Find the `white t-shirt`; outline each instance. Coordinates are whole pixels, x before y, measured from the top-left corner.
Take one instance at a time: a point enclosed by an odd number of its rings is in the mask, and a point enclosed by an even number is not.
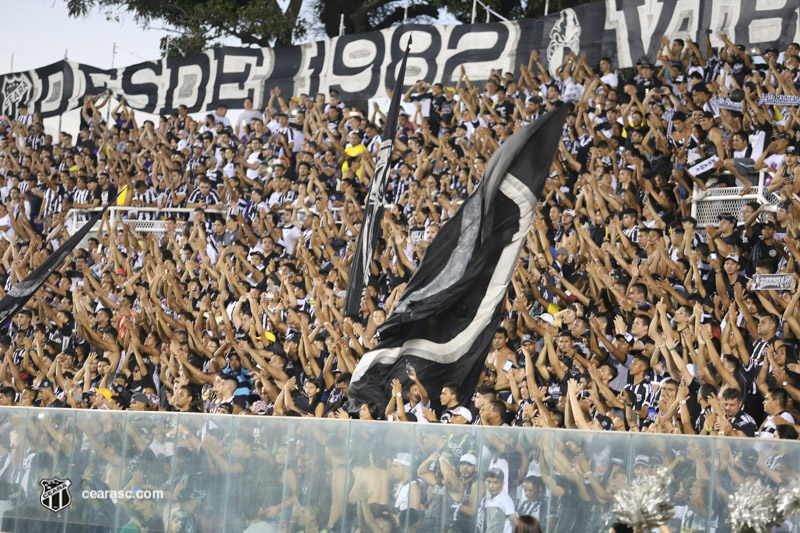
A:
[[[790,424],[794,424],[794,421],[791,415],[787,412],[783,412],[778,415],[769,415],[766,420],[761,430],[755,435],[759,438],[775,438],[775,434],[777,431],[777,427],[774,421],[775,416],[778,416]]]
[[[243,125],[244,126],[249,126],[252,120],[257,118],[263,120],[263,114],[257,110],[253,109],[251,110],[242,112],[238,117],[236,123],[236,127],[241,129]]]
[[[260,180],[258,165],[256,168],[247,168],[245,172],[247,178],[254,180]],[[251,165],[255,164],[259,165],[261,162],[260,154],[257,152],[252,152],[248,157],[246,162]]]
[[[515,513],[515,507],[513,501],[507,493],[502,492],[495,497],[492,497],[487,493],[481,501],[479,519],[479,530],[488,533],[513,533],[513,527],[511,521],[507,518]]]
[[[421,400],[413,408],[409,402],[404,405],[404,409],[406,413],[412,413],[416,416],[417,422],[428,423],[430,422],[424,417],[423,408],[430,408],[430,401],[425,405],[423,406]]]
[[[225,116],[219,116],[215,114],[213,116],[215,124],[220,123],[221,123],[226,127],[231,127],[231,121]]]
[[[9,227],[5,230],[0,230],[0,238],[3,238],[3,236],[7,236],[10,240],[14,240],[15,233],[11,225],[10,216],[7,212],[6,216],[0,217],[0,227]]]
[[[612,87],[618,87],[618,78],[615,73],[611,72],[611,73],[605,75],[600,78],[603,83]]]

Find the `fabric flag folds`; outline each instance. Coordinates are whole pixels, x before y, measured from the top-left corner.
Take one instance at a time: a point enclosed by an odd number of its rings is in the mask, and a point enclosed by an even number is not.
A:
[[[63,260],[80,242],[102,216],[108,206],[92,214],[88,221],[60,247],[49,256],[30,274],[23,280],[16,283],[0,301],[0,324],[4,324],[25,306],[27,302],[41,286],[60,265]]]
[[[460,386],[462,403],[470,398],[481,372],[501,315],[501,305],[531,224],[537,200],[546,181],[565,121],[568,106],[562,106],[514,134],[492,157],[480,184],[428,247],[423,260],[380,331],[381,342],[358,362],[352,377],[349,395],[356,405],[369,401],[383,408],[389,400],[391,379],[396,378],[407,383],[406,363],[410,363],[433,399],[446,382],[457,382]]]
[[[380,224],[383,216],[385,195],[390,169],[390,163],[396,131],[408,55],[412,41],[410,37],[397,75],[397,81],[387,115],[376,165],[370,184],[362,222],[345,297],[344,316],[355,317],[360,313],[363,297],[369,279],[374,250],[381,232]]]

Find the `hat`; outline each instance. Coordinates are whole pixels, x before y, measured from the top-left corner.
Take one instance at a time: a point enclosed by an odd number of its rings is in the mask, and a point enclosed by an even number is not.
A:
[[[393,461],[401,465],[406,466],[411,466],[411,454],[406,452],[401,452],[396,455]]]
[[[533,339],[532,335],[528,334],[524,334],[521,339],[521,343],[523,344],[527,342],[534,342]]]
[[[538,316],[538,319],[549,324],[553,325],[554,323],[554,317],[549,313],[542,313],[542,314]]]
[[[460,457],[460,462],[470,464],[474,466],[477,466],[477,458],[474,454],[470,453],[465,454]]]
[[[335,293],[335,296],[338,298],[345,298],[346,296],[346,291],[344,290],[342,290]]]
[[[566,248],[562,247],[560,247],[555,250],[556,251],[556,255],[569,255],[569,253]]]
[[[600,424],[603,430],[609,431],[614,429],[614,424],[610,417],[598,413],[595,418]]]
[[[718,218],[720,221],[725,220],[735,224],[737,223],[737,219],[734,215],[727,213],[723,214],[720,214]]]
[[[254,414],[259,415],[266,414],[267,410],[267,403],[262,400],[258,400],[251,405],[251,410]]]
[[[120,268],[115,271],[116,276],[117,275],[127,275],[126,269]]]
[[[643,66],[641,65],[649,64],[650,62],[649,58],[645,55],[638,57],[636,64],[638,66]]]
[[[634,466],[638,466],[641,465],[646,466],[650,466],[650,460],[648,456],[644,455],[637,455],[635,460],[634,462]]]
[[[762,223],[762,228],[765,227],[770,227],[774,229],[776,227],[774,222],[770,220],[769,220]]]
[[[565,209],[562,214],[567,214],[573,217],[576,215],[574,210],[570,209]]]
[[[44,379],[39,383],[40,384],[32,389],[37,391],[40,390],[44,388],[53,388],[53,382],[48,379]]]
[[[727,256],[726,256],[725,260],[731,260],[737,263],[739,263],[740,259],[738,255],[733,253],[732,253]]]
[[[144,403],[149,403],[149,399],[147,395],[143,393],[139,392],[140,393],[136,393],[133,397],[133,400],[136,401]]]
[[[285,338],[285,342],[292,342],[299,343],[298,334],[294,332],[290,332],[286,334]]]
[[[786,147],[785,152],[787,155],[790,154],[796,155],[800,153],[800,149],[797,145],[791,144]]]
[[[678,75],[674,80],[675,83],[686,83],[686,77],[682,75]]]
[[[465,406],[460,406],[453,409],[447,411],[453,416],[460,416],[464,418],[468,423],[472,423],[472,414]]]

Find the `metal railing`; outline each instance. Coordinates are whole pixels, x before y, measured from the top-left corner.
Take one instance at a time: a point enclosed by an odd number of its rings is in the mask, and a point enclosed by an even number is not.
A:
[[[758,182],[748,194],[742,195],[743,187],[719,187],[709,188],[704,191],[695,184],[692,196],[691,214],[697,221],[698,228],[704,228],[709,225],[717,225],[719,215],[728,214],[734,215],[740,223],[744,223],[742,216],[743,207],[748,203],[754,201],[766,206],[767,210],[775,211],[781,202],[779,194],[769,193],[765,184],[766,173],[762,170],[759,174]]]
[[[139,233],[167,233],[166,218],[179,214],[175,229],[178,232],[182,232],[187,222],[181,219],[188,214],[190,220],[195,208],[158,208],[123,206],[112,206],[108,208],[110,214],[109,219],[110,226],[116,226],[120,223],[126,224]],[[93,208],[89,209],[72,209],[68,212],[66,225],[70,234],[74,233],[88,217],[88,213],[99,211],[102,208]],[[152,220],[146,220],[138,218],[130,218],[125,215],[131,213],[147,212],[156,214]],[[341,224],[340,207],[330,208],[334,216],[334,220],[337,224]],[[228,208],[216,209],[206,208],[204,212],[214,214],[227,214]],[[92,236],[96,235],[100,225],[100,221],[88,232]],[[281,209],[276,212],[282,215],[287,209]]]
[[[109,214],[109,224],[113,227],[117,226],[120,222],[132,227],[136,231],[142,233],[166,233],[166,219],[171,215],[189,215],[196,209],[190,208],[157,208],[122,206],[112,206],[108,208]],[[102,208],[93,208],[89,209],[71,209],[67,216],[67,228],[70,233],[74,233],[84,222],[88,213],[99,211]],[[129,218],[125,215],[132,212],[137,213],[142,212],[157,213],[151,221],[137,218]],[[176,231],[183,231],[186,222],[180,219],[176,223]],[[204,211],[210,213],[225,213],[227,209],[205,209]],[[95,235],[102,221],[98,221],[89,233]]]

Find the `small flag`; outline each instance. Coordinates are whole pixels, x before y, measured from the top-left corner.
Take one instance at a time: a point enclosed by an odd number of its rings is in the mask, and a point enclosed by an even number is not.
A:
[[[344,316],[355,317],[359,315],[363,298],[369,279],[374,250],[381,233],[381,222],[383,215],[385,194],[390,170],[389,165],[391,158],[396,131],[408,55],[412,41],[410,37],[399,70],[387,117],[376,165],[370,185],[354,257],[351,268],[345,299]]]
[[[103,215],[108,206],[93,214],[85,224],[61,246],[45,259],[45,261],[23,280],[16,283],[0,301],[0,325],[4,324],[25,306],[27,302],[50,276],[60,265],[63,259],[72,251]]]

